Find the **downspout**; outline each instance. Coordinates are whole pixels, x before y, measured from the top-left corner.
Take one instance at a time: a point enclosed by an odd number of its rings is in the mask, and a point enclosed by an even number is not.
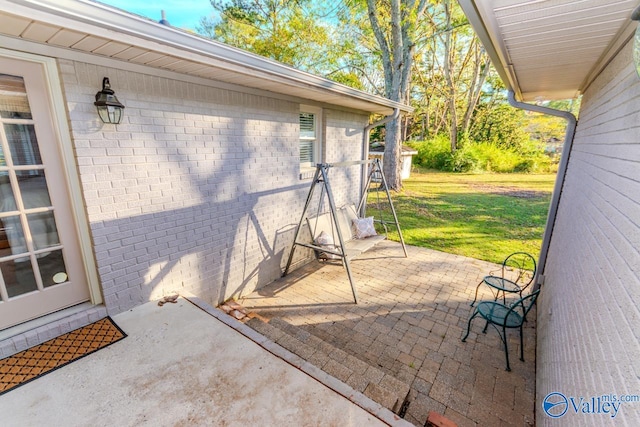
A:
[[[395,108],[393,114],[385,117],[382,119],[369,125],[364,128],[363,142],[362,153],[362,158],[364,161],[368,160],[369,154],[369,139],[371,130],[375,128],[386,124],[393,120],[399,118],[400,114],[400,108]],[[361,195],[364,195],[367,189],[364,188],[366,183],[368,170],[368,164],[364,163],[362,168],[361,175]],[[364,204],[363,207],[364,210]]]
[[[514,92],[510,90],[508,94],[509,104],[516,108],[564,118],[567,122],[567,126],[563,146],[563,150],[558,170],[547,219],[540,254],[538,261],[538,267],[534,281],[534,289],[539,289],[544,282],[544,278],[547,258],[551,239],[556,220],[559,203],[566,175],[567,167],[571,152],[577,124],[577,119],[572,113],[541,106],[519,102],[515,100]]]

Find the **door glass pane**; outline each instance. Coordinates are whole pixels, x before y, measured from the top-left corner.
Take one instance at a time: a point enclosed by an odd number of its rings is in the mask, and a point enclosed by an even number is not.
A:
[[[16,255],[27,252],[27,249],[22,225],[20,221],[20,217],[18,215],[7,217],[0,219],[0,257],[3,257],[12,255]]]
[[[49,196],[44,170],[28,170],[26,171],[16,171],[21,194],[25,209],[29,209],[41,207],[47,207],[51,206],[51,201]]]
[[[8,172],[4,171],[0,171],[0,212],[7,212],[16,210],[16,205],[15,200],[11,186]]]
[[[27,218],[35,250],[38,250],[60,245],[58,234],[53,212],[48,212],[36,213],[27,215]]]
[[[7,292],[10,298],[13,297],[37,290],[37,286],[30,258],[26,257],[18,260],[8,261],[0,263],[0,269],[6,286]]]
[[[42,161],[35,133],[35,129],[33,125],[15,124],[5,124],[5,129],[13,163],[15,165],[41,165]]]
[[[62,252],[61,250],[57,250],[51,252],[44,256],[39,256],[38,261],[39,267],[44,287],[48,287],[67,282],[69,280],[67,274]]]
[[[4,152],[2,145],[0,145],[0,167],[5,166],[6,166],[6,162]]]
[[[11,255],[11,252],[9,239],[6,232],[4,223],[0,218],[0,257],[3,257]]]
[[[27,97],[24,81],[22,77],[0,74],[0,103],[0,117],[4,118],[23,119],[32,119],[29,103]]]

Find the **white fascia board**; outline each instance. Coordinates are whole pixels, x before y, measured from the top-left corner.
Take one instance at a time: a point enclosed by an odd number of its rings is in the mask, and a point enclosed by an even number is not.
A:
[[[341,96],[353,98],[373,104],[372,111],[380,110],[380,106],[390,109],[399,109],[404,112],[412,112],[412,107],[360,91],[245,51],[131,14],[96,2],[85,0],[5,0],[0,3],[0,7],[8,13],[46,22],[51,22],[69,29],[109,38],[113,40],[164,53],[181,58],[252,76],[297,86],[318,89]]]

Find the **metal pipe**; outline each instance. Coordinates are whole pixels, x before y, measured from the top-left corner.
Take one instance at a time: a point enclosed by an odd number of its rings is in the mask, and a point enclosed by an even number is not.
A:
[[[365,127],[364,130],[363,140],[362,157],[363,160],[368,160],[369,150],[369,139],[371,130],[375,128],[386,124],[393,120],[399,118],[400,114],[400,108],[395,108],[393,114],[386,117]],[[366,164],[362,166],[361,177],[361,198],[367,190],[365,187],[365,183],[367,179],[368,173]]]
[[[538,268],[534,282],[534,290],[539,289],[540,285],[543,284],[547,257],[550,243],[556,218],[569,160],[571,152],[577,124],[577,119],[572,113],[541,106],[534,105],[517,101],[513,91],[509,90],[508,97],[509,102],[513,107],[521,109],[559,117],[567,120],[567,126],[563,146],[563,150],[558,170],[555,184],[550,205],[538,262]]]

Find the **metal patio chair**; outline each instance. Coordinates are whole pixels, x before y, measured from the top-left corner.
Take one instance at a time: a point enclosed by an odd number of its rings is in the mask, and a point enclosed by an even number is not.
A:
[[[473,306],[477,300],[479,287],[484,284],[490,288],[494,296],[494,301],[497,301],[501,292],[503,297],[503,304],[506,304],[505,293],[518,293],[521,299],[524,290],[531,285],[535,277],[537,267],[536,262],[532,255],[524,252],[515,252],[507,257],[502,264],[500,276],[496,275],[486,275],[480,282],[476,288],[475,296],[473,302],[469,305]]]
[[[470,331],[471,323],[475,317],[479,315],[486,320],[486,324],[482,332],[485,333],[490,323],[497,330],[504,345],[506,361],[506,370],[511,371],[509,359],[506,330],[509,329],[519,328],[520,332],[520,360],[524,362],[523,337],[523,325],[530,310],[535,303],[540,291],[539,289],[534,291],[510,305],[506,305],[495,301],[483,301],[479,302],[468,322],[467,332],[461,340],[465,343]]]

